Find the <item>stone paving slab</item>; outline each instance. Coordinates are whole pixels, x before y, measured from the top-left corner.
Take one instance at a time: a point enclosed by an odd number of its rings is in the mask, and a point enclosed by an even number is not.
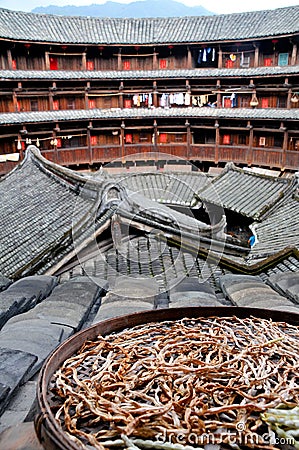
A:
[[[0,291],[2,291],[6,289],[7,289],[7,288],[12,282],[11,280],[4,276],[0,274]]]
[[[249,289],[239,290],[229,295],[229,297],[233,304],[237,306],[249,306],[253,302],[257,302],[258,300],[262,301],[267,300],[269,303],[276,300],[282,303],[286,303],[290,302],[284,297],[280,296],[274,291],[269,288],[269,290],[264,289],[259,287],[261,286],[257,286]]]
[[[184,296],[180,301],[176,302],[170,302],[169,304],[169,308],[191,307],[204,307],[208,306],[212,307],[217,306],[223,306],[220,302],[214,299],[203,299],[199,297],[193,296],[187,297],[189,296]]]
[[[21,423],[15,426],[9,428],[4,431],[0,434],[0,446],[1,450],[43,450],[42,444],[41,446],[36,435],[33,422],[29,422],[27,423]]]
[[[88,307],[79,304],[56,300],[52,301],[50,296],[49,299],[41,304],[37,305],[30,313],[31,316],[39,319],[46,320],[50,323],[54,323],[59,324],[65,326],[71,327],[76,331],[84,321],[89,309],[89,304]]]
[[[178,292],[171,294],[170,295],[170,302],[173,303],[179,303],[185,299],[190,299],[195,298],[202,301],[206,303],[211,302],[216,302],[220,304],[220,302],[218,302],[217,297],[214,295],[209,294],[200,292],[192,291],[187,291],[183,292]]]
[[[104,320],[137,312],[145,311],[153,309],[149,302],[145,302],[136,300],[128,301],[118,301],[101,306],[93,322],[94,323]]]
[[[37,386],[37,381],[28,381],[20,386],[16,391],[11,397],[9,403],[0,418],[0,433],[7,428],[27,420],[28,415],[28,411],[34,410],[36,415],[37,411],[34,407],[35,403]],[[34,421],[34,416],[30,418]],[[1,443],[0,446],[1,449]]]
[[[21,328],[29,328],[27,327],[40,328],[42,330],[50,329],[54,336],[61,336],[60,340],[62,341],[67,338],[74,333],[74,328],[64,325],[55,323],[51,323],[47,318],[45,319],[39,318],[34,315],[34,310],[16,316],[12,318],[6,323],[2,329],[2,331],[8,330],[12,327]]]
[[[34,366],[38,358],[31,352],[27,351],[21,351],[18,349],[13,349],[8,346],[5,349],[4,345],[0,344],[0,382],[2,386],[6,386],[9,390],[8,395],[0,403],[0,413],[1,413],[9,401],[12,395],[15,390],[26,378]]]
[[[115,285],[110,287],[110,290],[108,294],[108,301],[111,300],[112,301],[129,300],[133,299],[136,300],[141,299],[146,302],[154,304],[157,297],[159,293],[159,286],[155,278],[121,277],[115,279]],[[106,300],[103,299],[105,303]]]
[[[3,328],[0,333],[0,339],[5,336],[9,334],[13,335],[15,331],[21,332],[25,330],[29,334],[36,331],[40,333],[51,337],[60,341],[62,340],[63,332],[62,328],[59,325],[50,323],[46,320],[34,319],[29,318],[26,320],[21,320],[11,323],[9,320]]]
[[[0,333],[0,349],[18,350],[25,353],[29,353],[36,356],[37,358],[36,362],[27,375],[26,379],[30,379],[35,374],[47,357],[51,351],[53,351],[61,342],[59,338],[56,338],[48,334],[41,332],[41,328],[37,328],[29,329],[23,328],[21,329],[9,329]]]
[[[284,305],[288,307],[294,306],[292,302],[286,298],[280,295],[270,287],[264,284],[262,280],[258,277],[253,277],[241,275],[226,275],[221,277],[220,278],[220,285],[224,293],[235,306],[245,306],[249,307],[255,305],[255,307],[262,305],[265,307],[273,307],[277,305]]]
[[[270,286],[281,294],[286,296],[291,299],[295,303],[299,303],[299,272],[293,272],[295,273],[289,272],[291,273],[284,273],[272,275],[267,281]]]
[[[295,305],[278,305],[273,308],[275,310],[283,312],[281,313],[286,312],[294,313],[298,314],[299,312],[299,307]],[[262,306],[256,305],[253,307],[260,307],[268,309],[272,309],[272,308],[268,308],[267,305]],[[282,318],[283,320],[283,315]]]
[[[215,295],[215,291],[214,290],[208,282],[202,282],[201,278],[195,277],[186,277],[181,280],[180,279],[171,281],[169,291],[174,293],[175,292],[193,291],[200,292],[209,293],[207,294]]]
[[[44,298],[48,297],[53,289],[57,284],[57,278],[52,276],[40,275],[38,276],[29,276],[21,279],[15,282],[9,286],[8,291],[17,294],[21,294],[28,298],[35,297],[38,302]]]
[[[11,317],[23,311],[24,307],[26,304],[26,298],[22,295],[18,296],[12,293],[11,294],[6,291],[0,293],[0,330],[7,320]]]
[[[33,276],[19,280],[12,284],[4,291],[0,292],[0,329],[2,328],[6,321],[17,314],[21,314],[31,309],[39,302],[48,296],[57,282],[57,278],[50,276]]]
[[[270,302],[267,300],[263,301],[261,301],[253,302],[250,306],[250,307],[255,308],[262,308],[271,310],[275,310],[289,312],[294,312],[299,313],[299,306],[294,305],[292,302],[287,303],[287,304],[279,302]]]

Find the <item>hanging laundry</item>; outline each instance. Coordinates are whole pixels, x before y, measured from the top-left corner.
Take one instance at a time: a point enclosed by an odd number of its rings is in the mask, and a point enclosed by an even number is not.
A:
[[[151,107],[153,103],[153,100],[152,95],[153,94],[149,93],[148,98],[148,107]]]
[[[202,61],[205,62],[207,61],[207,50],[205,49],[204,48],[203,53]]]
[[[215,60],[216,55],[216,51],[214,47],[212,50],[212,62],[216,61]]]
[[[190,106],[191,100],[191,96],[189,92],[188,91],[185,95],[185,106]]]
[[[197,63],[200,64],[202,63],[202,50],[199,50],[198,59],[197,58]]]
[[[237,106],[237,97],[235,93],[232,93],[230,97],[231,102],[231,106],[232,108]]]
[[[209,99],[208,100],[208,95],[200,95],[200,102],[202,106],[206,105],[208,103]]]

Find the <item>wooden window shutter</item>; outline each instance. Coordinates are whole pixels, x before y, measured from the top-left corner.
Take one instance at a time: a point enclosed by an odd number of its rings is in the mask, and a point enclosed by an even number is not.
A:
[[[278,65],[280,66],[284,66],[288,65],[289,54],[287,53],[279,53],[278,58]]]
[[[94,70],[94,61],[90,60],[88,61],[87,62],[87,66],[86,64],[87,70],[93,71],[91,70]]]
[[[264,58],[264,66],[272,66],[272,58]]]
[[[229,59],[227,59],[225,64],[226,68],[233,68],[234,66],[234,61],[233,61]]]
[[[266,138],[264,137],[260,137],[259,140],[259,146],[265,146],[266,144]]]
[[[261,103],[262,108],[268,108],[269,106],[269,99],[267,98],[262,98]]]
[[[89,109],[93,109],[96,108],[96,104],[95,99],[89,99],[88,101],[88,105]]]
[[[167,67],[167,60],[165,59],[161,59],[159,63],[160,67],[160,69],[166,69]]]
[[[123,65],[124,70],[130,70],[131,66],[131,65],[130,61],[125,61],[124,60]]]
[[[91,146],[96,146],[97,144],[97,136],[91,136],[90,139]]]
[[[225,145],[229,145],[231,141],[231,139],[229,134],[225,134],[224,136],[223,134],[223,144]]]
[[[165,133],[160,133],[159,137],[160,143],[167,143],[167,134]]]
[[[53,100],[53,110],[59,110],[59,101],[57,100]]]
[[[58,70],[58,62],[57,58],[50,57],[50,70]]]
[[[224,98],[224,108],[231,108],[231,99],[229,98]]]
[[[131,108],[132,106],[132,100],[130,99],[124,99],[124,108]]]

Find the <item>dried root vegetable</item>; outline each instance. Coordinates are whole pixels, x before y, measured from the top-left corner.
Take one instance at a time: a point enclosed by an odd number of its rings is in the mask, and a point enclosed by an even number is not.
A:
[[[203,448],[206,443],[220,444],[240,448],[275,449],[280,447],[264,439],[267,428],[259,414],[282,404],[295,407],[299,405],[299,384],[298,379],[299,357],[299,328],[291,325],[252,317],[247,319],[210,317],[148,324],[131,328],[86,342],[75,356],[67,359],[53,377],[50,390],[57,400],[52,406],[57,420],[65,431],[82,447],[88,445],[100,450],[117,447],[130,448],[155,448],[155,441],[162,448]]]
[[[270,425],[271,429],[275,431],[276,435],[288,442],[292,442],[293,445],[296,450],[299,450],[299,407],[291,408],[278,407],[278,408],[268,410],[264,413],[261,416],[264,421]]]

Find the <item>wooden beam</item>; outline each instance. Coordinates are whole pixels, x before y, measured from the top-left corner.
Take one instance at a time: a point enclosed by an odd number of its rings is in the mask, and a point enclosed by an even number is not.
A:
[[[296,65],[297,61],[297,53],[298,47],[296,43],[293,43],[292,53],[291,60],[291,65]]]
[[[45,54],[45,66],[46,70],[50,70],[50,61],[49,52],[46,51]]]

